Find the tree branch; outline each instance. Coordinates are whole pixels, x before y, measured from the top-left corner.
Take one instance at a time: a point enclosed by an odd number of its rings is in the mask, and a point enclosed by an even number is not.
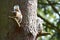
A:
[[[60,16],[60,15],[58,11],[51,2],[52,1],[47,0],[48,2],[51,6],[54,11]]]
[[[41,14],[37,14],[37,16],[43,19],[47,24],[51,25],[51,27],[47,26],[50,28],[54,28],[53,29],[60,33],[60,29],[58,27],[51,23],[47,20],[45,19],[41,16],[39,15]]]
[[[38,4],[43,5],[51,5],[47,3],[42,3],[38,2]],[[50,4],[55,5],[57,5],[55,4],[60,5],[60,3],[54,3],[56,2]]]

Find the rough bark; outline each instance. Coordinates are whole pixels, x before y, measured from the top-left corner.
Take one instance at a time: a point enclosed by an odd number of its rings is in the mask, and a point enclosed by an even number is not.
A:
[[[7,40],[33,40],[34,36],[30,34],[29,27],[36,27],[36,22],[37,10],[37,0],[9,0],[8,3],[8,8],[9,6],[8,11],[9,15],[14,15],[10,12],[13,10],[13,6],[17,4],[20,5],[20,9],[22,13],[23,17],[22,24],[21,22],[21,27],[19,28],[15,21],[10,19],[9,20],[9,26],[10,28],[8,33],[7,34],[7,38],[8,36]]]

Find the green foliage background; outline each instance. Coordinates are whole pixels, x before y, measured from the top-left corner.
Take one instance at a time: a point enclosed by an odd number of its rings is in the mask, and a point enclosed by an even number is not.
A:
[[[39,39],[42,40],[60,40],[60,0],[38,0],[38,16],[44,20],[43,28],[44,26],[44,31],[51,33],[52,34],[47,36],[43,36]]]

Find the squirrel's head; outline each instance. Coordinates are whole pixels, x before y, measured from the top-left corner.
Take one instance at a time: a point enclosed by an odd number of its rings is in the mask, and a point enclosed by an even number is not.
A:
[[[19,11],[20,9],[19,10],[19,5],[14,5],[14,11]]]

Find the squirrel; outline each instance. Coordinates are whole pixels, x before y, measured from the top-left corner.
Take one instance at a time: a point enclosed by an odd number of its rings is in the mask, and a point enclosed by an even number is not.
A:
[[[13,19],[17,22],[17,23],[20,28],[20,24],[22,21],[22,14],[20,8],[19,10],[19,5],[14,5],[13,9],[14,8],[15,9],[11,12],[15,15],[13,16],[8,16]]]

